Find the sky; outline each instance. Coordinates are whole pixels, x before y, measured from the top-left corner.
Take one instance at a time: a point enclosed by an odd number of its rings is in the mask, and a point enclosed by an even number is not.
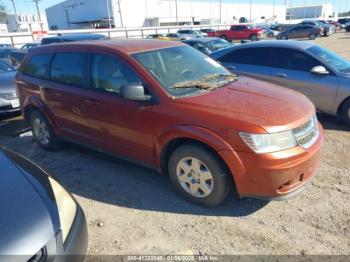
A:
[[[264,3],[271,4],[274,2],[277,4],[283,4],[287,1],[288,5],[297,6],[295,5],[312,4],[328,3],[332,3],[336,12],[350,11],[350,0],[251,0],[253,4],[254,3]],[[36,12],[35,3],[34,5],[33,0],[13,0],[15,1],[18,13],[32,13]],[[48,7],[58,3],[63,2],[63,0],[40,0],[39,5],[42,12],[44,12],[44,9]],[[7,6],[7,10],[12,13],[13,11],[12,4],[11,0],[0,0],[3,3]],[[250,0],[222,0],[223,2],[242,3],[246,3],[250,1]],[[96,3],[106,1],[104,0],[96,0]],[[215,1],[219,2],[219,0],[203,0],[208,1],[215,2]],[[188,1],[201,1],[199,0],[185,0]],[[129,1],[127,0],[119,0],[122,1]],[[140,1],[146,1],[144,0],[137,0]]]

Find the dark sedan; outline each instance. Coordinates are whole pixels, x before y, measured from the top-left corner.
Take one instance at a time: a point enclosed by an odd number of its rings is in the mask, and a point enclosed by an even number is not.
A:
[[[0,257],[7,256],[20,255],[20,261],[71,261],[74,254],[74,260],[83,260],[87,247],[87,227],[84,214],[80,206],[74,199],[58,182],[48,175],[41,169],[25,158],[7,149],[0,147],[0,242]]]
[[[206,54],[209,54],[215,51],[234,46],[229,42],[223,39],[214,37],[203,37],[201,38],[195,38],[187,40],[181,41],[183,42]]]

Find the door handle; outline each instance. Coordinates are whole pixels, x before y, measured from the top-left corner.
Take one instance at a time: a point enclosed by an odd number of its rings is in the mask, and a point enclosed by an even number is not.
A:
[[[88,98],[84,100],[86,103],[96,105],[100,105],[101,103],[101,101],[96,99],[90,98]]]
[[[281,73],[277,73],[276,76],[283,78],[287,77],[287,74]]]

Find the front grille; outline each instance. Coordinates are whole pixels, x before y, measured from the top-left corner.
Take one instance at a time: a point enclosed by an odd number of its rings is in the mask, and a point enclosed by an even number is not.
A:
[[[318,125],[318,121],[316,115],[313,118],[304,124],[294,129],[293,128],[293,133],[296,139],[298,144],[304,148],[308,148],[312,146],[316,141],[319,135]]]

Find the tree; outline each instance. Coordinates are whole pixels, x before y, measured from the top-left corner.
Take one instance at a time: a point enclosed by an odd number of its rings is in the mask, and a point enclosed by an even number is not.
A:
[[[6,11],[6,7],[0,0],[0,23],[6,23],[6,13],[7,15]]]

